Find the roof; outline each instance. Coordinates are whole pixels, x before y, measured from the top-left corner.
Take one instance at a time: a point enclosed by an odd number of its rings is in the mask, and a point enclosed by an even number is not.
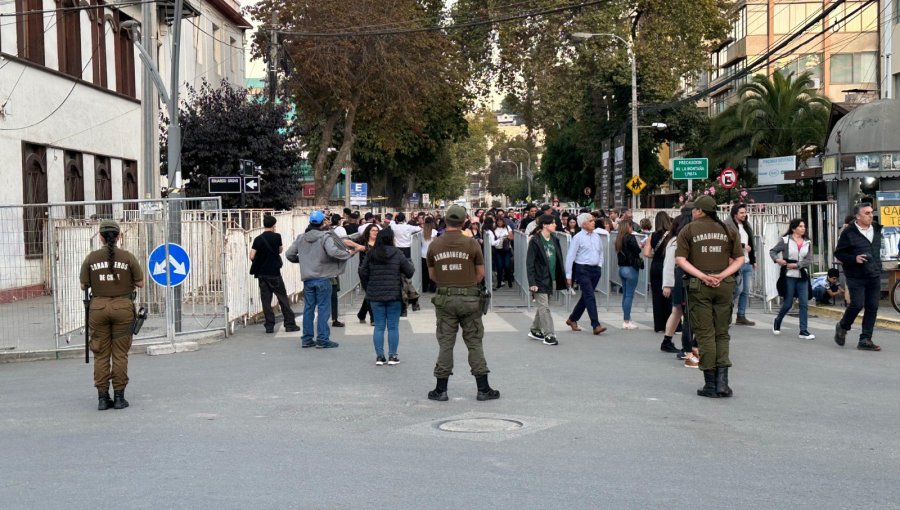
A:
[[[897,151],[900,146],[900,101],[893,99],[884,99],[861,105],[845,114],[841,119],[836,122],[830,133],[826,148],[826,155],[841,154],[858,154],[892,152]]]

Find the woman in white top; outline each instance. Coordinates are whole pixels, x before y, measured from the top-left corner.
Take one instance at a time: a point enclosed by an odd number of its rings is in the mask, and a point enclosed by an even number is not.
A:
[[[435,292],[436,288],[435,284],[431,280],[428,273],[426,259],[428,249],[431,243],[438,233],[435,227],[435,222],[433,217],[429,215],[425,218],[422,230],[421,252],[420,253],[421,257],[422,279],[422,293],[429,293]]]
[[[799,338],[806,339],[812,339],[816,338],[808,330],[808,305],[810,278],[808,270],[812,263],[813,254],[805,223],[802,219],[796,218],[790,221],[788,230],[775,247],[769,251],[771,259],[780,266],[784,277],[785,286],[783,295],[784,301],[773,324],[773,334],[779,335],[783,318],[790,311],[795,296],[799,301],[800,324]]]
[[[505,280],[509,287],[513,288],[512,247],[512,242],[513,230],[507,226],[505,218],[497,217],[493,234],[493,243],[495,254],[495,267],[497,274],[497,288],[502,287]]]

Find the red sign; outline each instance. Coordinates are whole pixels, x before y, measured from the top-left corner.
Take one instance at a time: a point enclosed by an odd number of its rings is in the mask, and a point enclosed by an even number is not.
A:
[[[732,168],[727,168],[721,172],[718,178],[718,180],[722,187],[727,189],[731,189],[737,186],[738,182],[738,176],[736,171]]]
[[[303,184],[302,189],[302,194],[303,198],[315,198],[315,184]]]

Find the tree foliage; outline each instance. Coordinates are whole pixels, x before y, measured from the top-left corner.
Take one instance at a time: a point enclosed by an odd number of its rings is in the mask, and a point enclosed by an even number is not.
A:
[[[246,89],[233,87],[224,80],[217,89],[205,81],[199,90],[190,88],[179,109],[179,120],[182,130],[182,170],[186,196],[208,196],[208,176],[239,176],[239,159],[252,160],[261,170],[261,193],[245,195],[246,207],[269,207],[279,209],[293,208],[299,185],[297,179],[293,177],[292,171],[298,161],[297,147],[287,135],[288,128],[285,118],[287,108],[257,101],[249,97]],[[168,122],[164,119],[162,124],[161,153],[163,168],[167,170],[167,141],[165,137]],[[238,207],[240,200],[239,195],[222,195],[224,208]]]

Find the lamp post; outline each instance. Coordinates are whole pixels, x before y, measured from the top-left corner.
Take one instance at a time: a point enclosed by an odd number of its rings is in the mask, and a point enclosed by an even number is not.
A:
[[[631,67],[631,131],[632,153],[632,172],[633,176],[640,176],[639,160],[638,139],[637,94],[637,84],[636,59],[632,42],[612,33],[600,33],[574,32],[571,37],[581,40],[587,40],[598,36],[611,37],[620,41],[626,46]],[[640,198],[639,194],[634,194],[633,197],[634,204],[633,209],[640,210]]]
[[[530,153],[526,149],[511,147],[509,147],[508,150],[513,151],[520,151],[525,153],[527,158],[528,168],[527,166],[528,190],[528,198],[531,199],[532,187],[532,179],[531,160]],[[520,178],[521,176],[521,161],[520,163]]]

